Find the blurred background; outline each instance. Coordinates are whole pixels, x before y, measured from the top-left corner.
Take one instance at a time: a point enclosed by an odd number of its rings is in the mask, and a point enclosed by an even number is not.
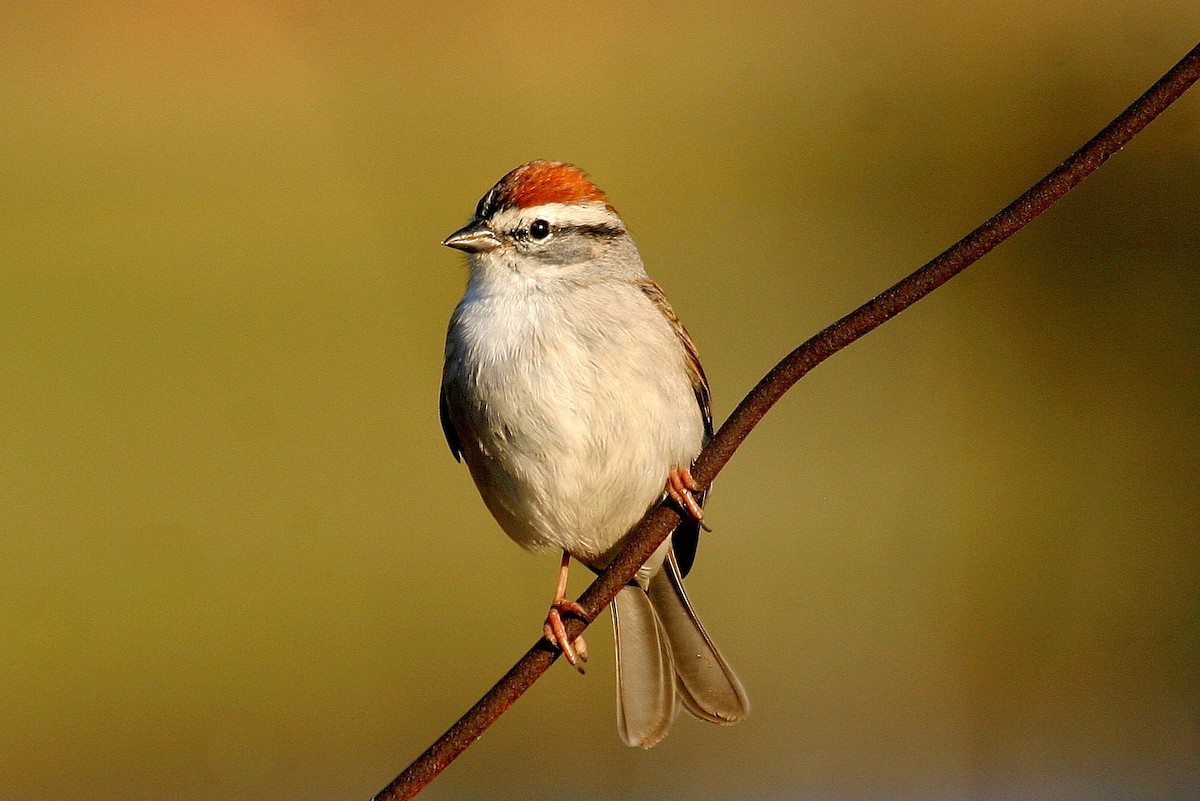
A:
[[[582,164],[614,200],[704,355],[719,420],[786,351],[950,245],[1086,141],[1197,42],[1200,10],[1194,0],[843,4],[828,10],[789,4],[441,4],[437,12],[397,3],[5,3],[0,41],[0,770],[0,799],[369,799],[486,690],[539,635],[557,559],[524,553],[501,534],[443,440],[435,410],[445,323],[465,284],[464,257],[438,245],[501,174],[532,157]],[[623,748],[615,732],[611,630],[605,619],[589,635],[594,657],[586,678],[560,664],[424,794],[430,799],[1194,799],[1200,794],[1200,92],[1195,90],[1064,202],[929,299],[817,369],[777,406],[719,478],[690,593],[756,705],[747,722],[724,730],[681,717],[667,741],[649,753]]]

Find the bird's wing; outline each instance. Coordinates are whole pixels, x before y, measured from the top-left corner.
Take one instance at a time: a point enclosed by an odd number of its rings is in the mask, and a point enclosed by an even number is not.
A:
[[[709,386],[694,343],[667,300],[660,287],[651,280],[647,279],[638,282],[639,287],[666,320],[675,334],[684,352],[685,364],[697,402],[703,417],[705,429],[705,441],[711,438],[713,431]]]
[[[462,454],[461,441],[450,416],[445,387],[443,386],[440,391],[439,402],[439,413],[441,424],[446,440],[455,459],[461,462]]]
[[[661,312],[675,334],[684,352],[685,364],[704,423],[706,444],[713,434],[713,426],[709,385],[693,341],[666,298],[660,287],[651,280],[638,281],[639,287],[656,308]],[[686,576],[692,567],[698,545],[700,522],[686,515],[672,535],[672,545],[681,575]],[[697,494],[697,502],[703,507],[709,490]]]

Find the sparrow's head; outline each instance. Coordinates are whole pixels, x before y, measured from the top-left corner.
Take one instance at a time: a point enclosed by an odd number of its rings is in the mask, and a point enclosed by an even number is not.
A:
[[[498,264],[519,272],[542,272],[548,267],[562,268],[569,265],[602,266],[609,272],[615,267],[642,271],[640,259],[623,223],[603,192],[578,168],[569,164],[540,160],[527,163],[506,174],[479,202],[471,222],[445,239],[441,244],[470,253],[474,267]]]

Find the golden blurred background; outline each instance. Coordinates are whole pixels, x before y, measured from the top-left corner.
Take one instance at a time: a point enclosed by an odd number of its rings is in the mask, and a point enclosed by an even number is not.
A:
[[[580,163],[613,198],[704,355],[718,419],[790,348],[939,252],[1059,162],[1138,95],[1200,39],[1196,0],[1055,3],[665,4],[333,4],[302,2],[5,4],[0,82],[0,799],[368,799],[473,702],[538,636],[557,561],[524,553],[501,535],[443,441],[435,410],[445,323],[466,279],[462,255],[438,246],[500,174],[532,157]],[[428,799],[1196,799],[1200,794],[1200,99],[1197,88],[1059,206],[938,293],[812,373],[767,418],[720,477],[690,591],[712,632],[744,679],[756,708],[747,723],[724,730],[683,719],[653,752],[626,750],[615,735],[610,627],[595,626],[588,677],[558,666],[425,793]]]

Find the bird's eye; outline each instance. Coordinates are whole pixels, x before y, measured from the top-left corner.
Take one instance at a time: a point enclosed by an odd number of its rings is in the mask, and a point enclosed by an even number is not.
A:
[[[530,236],[535,239],[540,240],[544,239],[550,235],[550,226],[547,220],[541,219],[537,219],[530,225],[529,232]]]

